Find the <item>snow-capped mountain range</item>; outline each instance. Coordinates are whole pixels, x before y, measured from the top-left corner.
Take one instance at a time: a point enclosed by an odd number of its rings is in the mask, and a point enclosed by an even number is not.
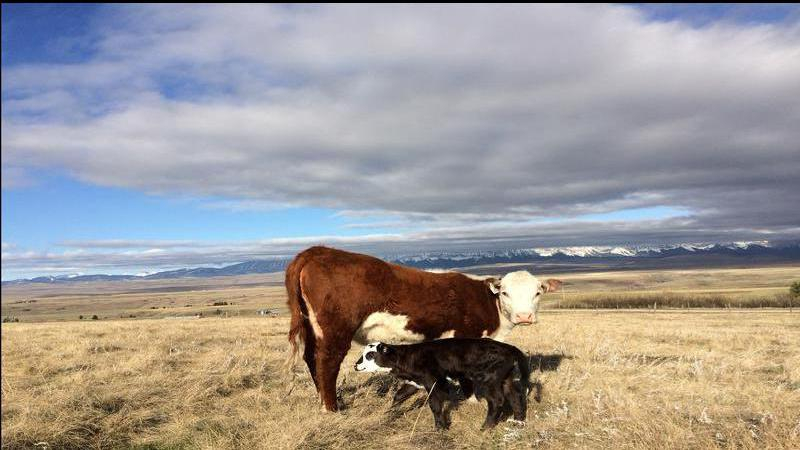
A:
[[[402,256],[396,258],[397,261],[415,262],[419,261],[440,259],[455,260],[465,260],[489,256],[494,257],[513,257],[526,256],[547,258],[552,257],[629,257],[665,255],[683,252],[690,253],[718,250],[740,250],[774,248],[768,241],[754,241],[750,242],[736,242],[724,244],[692,243],[685,243],[672,245],[650,246],[641,245],[633,246],[578,246],[556,247],[539,247],[493,251],[457,252],[453,253],[445,252],[430,252],[406,257]]]
[[[718,265],[743,264],[761,262],[800,262],[800,243],[774,245],[766,241],[715,243],[687,243],[668,245],[536,247],[494,250],[423,252],[411,254],[385,254],[379,256],[388,261],[425,269],[448,269],[497,264],[526,263],[541,265],[552,263],[563,265],[587,263],[598,263],[635,268],[656,264],[672,266],[713,264]],[[3,282],[3,284],[38,283],[47,283],[163,279],[236,275],[277,272],[282,271],[291,259],[287,257],[247,261],[222,267],[208,267],[190,268],[133,275],[75,274],[40,277]]]
[[[651,259],[698,255],[723,255],[744,257],[770,255],[800,259],[800,244],[796,243],[787,245],[774,246],[767,241],[750,241],[752,242],[712,243],[686,243],[667,245],[598,246],[539,247],[489,251],[431,252],[407,256],[398,255],[387,259],[401,263],[422,268],[450,268],[499,263],[536,262],[556,261],[561,262],[585,262],[603,260],[631,260],[641,258]]]

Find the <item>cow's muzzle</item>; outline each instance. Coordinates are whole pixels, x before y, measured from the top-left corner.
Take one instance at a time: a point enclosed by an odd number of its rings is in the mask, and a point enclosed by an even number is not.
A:
[[[536,323],[537,320],[533,313],[519,313],[515,315],[514,323],[520,325],[528,325]]]

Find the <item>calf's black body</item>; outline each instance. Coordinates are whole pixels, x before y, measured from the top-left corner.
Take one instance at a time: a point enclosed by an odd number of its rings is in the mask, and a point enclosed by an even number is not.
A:
[[[458,381],[462,388],[473,389],[477,398],[487,400],[488,410],[482,429],[491,428],[511,413],[516,421],[525,421],[527,409],[527,395],[530,388],[529,376],[531,372],[527,356],[514,346],[489,339],[471,339],[455,338],[438,340],[408,345],[391,345],[382,343],[370,345],[356,364],[356,370],[363,370],[365,359],[370,360],[381,370],[390,370],[392,374],[404,380],[423,386],[429,394],[428,402],[433,413],[436,428],[448,428],[450,424],[446,403],[450,398],[451,380]]]

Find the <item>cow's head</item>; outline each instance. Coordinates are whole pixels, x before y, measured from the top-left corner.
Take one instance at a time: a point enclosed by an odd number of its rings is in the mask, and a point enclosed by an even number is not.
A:
[[[549,279],[542,283],[537,278],[526,271],[517,271],[506,274],[502,279],[491,278],[486,281],[490,290],[499,297],[500,312],[513,324],[531,324],[537,322],[540,299],[543,293],[556,291],[561,286],[561,281],[554,279]]]
[[[362,355],[355,364],[355,370],[361,372],[390,372],[391,370],[394,353],[394,349],[390,346],[379,342],[367,344],[363,350]]]

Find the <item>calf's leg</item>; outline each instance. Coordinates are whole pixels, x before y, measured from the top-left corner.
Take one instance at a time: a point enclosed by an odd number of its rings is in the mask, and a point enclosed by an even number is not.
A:
[[[486,418],[481,428],[483,430],[493,428],[498,422],[503,411],[503,406],[504,400],[503,398],[502,387],[498,385],[499,386],[487,386],[486,393],[486,397],[488,404],[488,409]]]
[[[396,406],[400,404],[415,394],[419,389],[417,386],[407,383],[403,383],[400,387],[395,394],[393,399],[392,406]]]
[[[503,387],[503,394],[505,398],[505,405],[510,406],[510,410],[513,411],[513,416],[516,421],[523,421],[526,419],[527,409],[527,399],[525,393],[525,389],[519,381],[516,381],[510,376],[504,380]]]
[[[448,429],[450,425],[450,420],[447,413],[449,412],[445,406],[448,396],[445,389],[439,387],[438,383],[433,389],[428,400],[430,408],[433,414],[436,428],[439,429]]]

